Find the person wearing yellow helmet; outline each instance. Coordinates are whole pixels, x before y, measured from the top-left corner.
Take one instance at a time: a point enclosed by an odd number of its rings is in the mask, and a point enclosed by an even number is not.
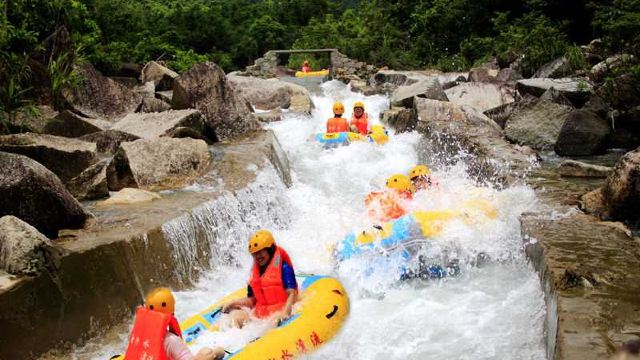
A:
[[[277,323],[291,316],[292,307],[297,297],[297,283],[293,263],[285,250],[276,245],[273,235],[267,230],[259,230],[250,237],[248,249],[254,260],[246,297],[229,302],[223,306],[222,312],[227,313],[233,310],[232,319],[240,328],[248,318],[247,314],[242,314],[242,307],[252,308],[254,315],[259,318],[273,318]],[[236,319],[244,319],[239,321]]]
[[[345,111],[344,105],[340,102],[336,102],[333,106],[334,117],[328,120],[326,124],[326,133],[336,133],[345,132],[349,131],[348,121],[342,117]]]
[[[127,359],[144,359],[191,360],[207,360],[222,359],[225,355],[225,350],[219,347],[203,348],[194,356],[183,340],[180,326],[174,315],[175,307],[175,299],[171,291],[167,288],[155,288],[147,295],[144,306],[139,307],[136,312],[136,316],[125,357]]]
[[[369,131],[368,116],[364,109],[364,103],[360,101],[354,102],[352,117],[350,121],[350,130],[353,132],[358,132],[363,135],[367,135]]]
[[[365,206],[370,219],[376,222],[387,222],[398,218],[406,214],[407,210],[406,202],[412,200],[415,189],[409,178],[402,174],[395,174],[388,178],[385,184],[387,190],[380,192],[372,192],[365,197]]]
[[[431,173],[430,169],[425,165],[420,164],[413,167],[409,173],[409,176],[416,190],[424,190],[437,185],[437,182]]]

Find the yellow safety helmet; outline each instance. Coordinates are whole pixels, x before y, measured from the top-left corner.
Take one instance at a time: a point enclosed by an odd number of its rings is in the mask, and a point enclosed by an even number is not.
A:
[[[414,167],[410,170],[409,176],[412,180],[413,179],[420,176],[423,176],[431,174],[431,172],[429,168],[425,165],[418,165]]]
[[[395,174],[388,178],[386,182],[386,186],[391,189],[394,189],[400,191],[407,191],[414,192],[415,190],[413,184],[407,176],[402,174]]]
[[[272,246],[275,244],[275,240],[271,232],[263,229],[264,230],[259,230],[253,234],[249,240],[249,252],[252,254],[261,250]]]
[[[152,290],[147,296],[145,302],[145,307],[151,310],[156,311],[167,314],[173,314],[175,310],[175,299],[170,289],[162,287]]]
[[[309,63],[309,61],[308,60],[304,60],[303,63],[303,65],[308,65]]]
[[[336,102],[333,106],[333,113],[337,115],[341,115],[344,114],[345,110],[344,105],[340,102]]]
[[[360,101],[358,101],[354,103],[353,108],[354,109],[359,107],[363,109],[364,111],[364,103]]]

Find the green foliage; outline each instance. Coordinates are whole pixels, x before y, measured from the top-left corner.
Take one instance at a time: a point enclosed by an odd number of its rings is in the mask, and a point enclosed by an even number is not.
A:
[[[568,47],[565,53],[565,57],[566,57],[570,65],[573,70],[582,70],[588,68],[588,64],[583,52],[579,46],[575,45]]]
[[[184,72],[190,69],[193,65],[207,61],[212,60],[206,55],[201,55],[196,53],[191,49],[187,51],[180,50],[176,50],[173,60],[169,61],[168,66],[176,71],[180,73]]]

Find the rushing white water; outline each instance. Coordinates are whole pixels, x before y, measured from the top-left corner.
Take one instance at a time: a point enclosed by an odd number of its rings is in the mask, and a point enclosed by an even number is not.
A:
[[[331,256],[335,244],[348,233],[370,227],[363,201],[364,196],[371,191],[381,189],[387,176],[396,173],[405,173],[419,161],[417,148],[420,138],[418,133],[392,134],[390,142],[382,146],[364,142],[327,150],[308,138],[324,129],[325,120],[331,116],[331,104],[336,100],[343,101],[348,110],[356,100],[364,100],[371,120],[389,106],[385,96],[365,97],[336,82],[323,84],[324,95],[314,97],[315,109],[311,117],[291,116],[271,125],[289,158],[292,169],[293,185],[288,189],[273,189],[286,199],[291,219],[285,223],[278,223],[272,219],[238,219],[235,226],[257,226],[272,227],[278,243],[290,253],[298,272],[331,274],[341,279],[350,295],[351,313],[339,335],[310,358],[320,359],[545,359],[543,324],[545,313],[543,295],[537,276],[527,264],[523,254],[518,215],[534,206],[536,201],[532,190],[523,186],[499,190],[478,187],[466,176],[464,164],[447,167],[430,164],[440,184],[438,188],[421,193],[414,202],[421,209],[454,209],[470,198],[479,198],[489,201],[499,214],[495,220],[480,219],[475,222],[454,221],[421,251],[435,262],[460,258],[461,275],[438,280],[415,280],[399,282],[397,273],[382,271],[368,274],[361,270],[367,268],[371,259],[354,259],[336,267]],[[195,289],[177,293],[177,316],[182,319],[202,309],[223,295],[246,284],[251,261],[243,246],[230,246],[245,241],[247,229],[227,230],[227,236],[215,237],[213,248],[225,248],[228,259],[201,278]],[[265,329],[264,324],[256,324],[247,329],[226,331],[202,337],[194,347],[219,345],[233,351]],[[118,340],[97,352],[85,349],[76,352],[76,359],[96,358],[122,351],[126,333],[122,332]],[[478,267],[475,260],[480,253],[490,260]],[[184,225],[176,225],[172,231],[183,231]]]

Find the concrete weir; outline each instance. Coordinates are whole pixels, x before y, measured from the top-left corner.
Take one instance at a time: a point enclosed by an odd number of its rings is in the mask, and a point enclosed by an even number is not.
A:
[[[80,342],[130,318],[136,305],[140,304],[146,291],[155,286],[164,285],[179,289],[189,286],[201,271],[216,265],[216,261],[233,261],[227,254],[235,246],[244,246],[244,239],[254,230],[262,226],[279,227],[285,225],[289,218],[287,201],[283,191],[291,183],[288,161],[272,131],[259,131],[227,143],[217,143],[210,148],[214,159],[207,173],[195,183],[184,189],[162,192],[160,199],[145,203],[126,205],[102,205],[97,202],[84,204],[95,216],[93,223],[85,229],[61,232],[57,242],[64,252],[53,269],[36,277],[17,277],[0,274],[0,331],[2,340],[0,359],[32,359],[49,350]]]

